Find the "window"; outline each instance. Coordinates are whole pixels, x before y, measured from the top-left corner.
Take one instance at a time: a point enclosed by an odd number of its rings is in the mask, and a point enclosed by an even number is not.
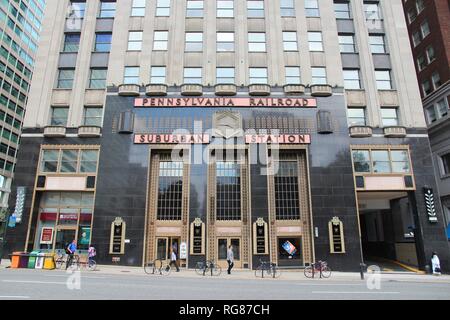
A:
[[[294,0],[280,0],[280,9],[281,17],[295,17],[295,11]]]
[[[217,51],[220,52],[232,52],[235,50],[234,45],[234,33],[230,32],[226,33],[227,32],[218,32],[217,35]]]
[[[161,161],[159,164],[158,195],[157,214],[157,220],[181,220],[182,216],[182,205],[183,183],[183,162]]]
[[[422,39],[423,39],[428,35],[430,34],[430,30],[429,25],[427,21],[423,22],[420,26],[421,33],[422,35]]]
[[[42,155],[41,164],[40,168],[41,172],[57,172],[58,166],[59,154],[59,150],[43,150]]]
[[[416,6],[418,14],[420,14],[425,8],[424,0],[416,0]]]
[[[326,69],[325,67],[313,67],[311,68],[312,74],[312,80],[311,84],[315,85],[316,84],[327,84]]]
[[[95,51],[98,52],[110,52],[111,48],[112,33],[98,33],[96,34],[95,47]]]
[[[406,173],[410,172],[410,166],[408,152],[405,150],[391,150],[390,155],[391,153],[391,160],[392,172],[395,173]]]
[[[216,68],[216,83],[219,84],[234,84],[235,82],[235,69],[230,67],[222,68],[224,67],[220,67]]]
[[[100,6],[100,10],[99,17],[102,18],[114,18],[115,16],[116,6],[116,2],[111,2],[101,1]]]
[[[53,126],[64,126],[64,128],[67,124],[69,108],[67,107],[52,107],[52,111],[50,125]]]
[[[348,108],[348,125],[351,126],[365,126],[366,124],[365,108]]]
[[[347,89],[361,89],[361,84],[359,74],[359,69],[345,69],[343,70],[344,84],[344,88]]]
[[[408,20],[410,24],[417,18],[417,13],[415,8],[410,8],[407,13],[408,17]]]
[[[285,31],[282,33],[283,39],[283,45],[284,51],[296,51],[298,50],[297,37],[297,33],[294,31]]]
[[[249,68],[249,83],[252,84],[267,84],[268,82],[267,68]]]
[[[426,96],[430,94],[433,90],[431,84],[429,80],[426,80],[422,82],[422,88],[424,96]]]
[[[84,2],[71,1],[69,17],[74,18],[84,18],[85,12],[86,3]]]
[[[433,47],[432,46],[428,46],[430,47],[427,47],[426,51],[427,59],[428,59],[428,63],[430,63],[434,61],[436,57],[435,56],[435,51]]]
[[[447,103],[447,99],[445,98],[437,102],[435,106],[436,106],[437,113],[440,119],[441,118],[447,116],[449,111],[449,107]]]
[[[392,88],[392,83],[390,74],[390,70],[375,70],[376,81],[378,90],[391,90]]]
[[[450,173],[450,153],[446,153],[448,154],[443,155],[440,157],[442,162],[442,171],[444,175],[449,175]]]
[[[66,33],[65,36],[63,51],[64,52],[78,52],[80,40],[80,33]]]
[[[266,50],[266,37],[265,33],[248,33],[248,41],[249,51],[252,52],[265,52]]]
[[[216,216],[217,220],[241,220],[241,183],[240,166],[238,162],[232,161],[218,161],[216,164]]]
[[[170,1],[172,0],[157,0],[156,15],[157,16],[167,17],[170,16]]]
[[[381,12],[380,8],[379,3],[364,3],[364,8],[366,20],[381,20]]]
[[[318,0],[305,0],[305,11],[306,17],[320,17],[319,8]]]
[[[107,70],[107,68],[92,68],[90,71],[89,88],[92,89],[102,89],[106,88]]]
[[[97,170],[98,152],[97,150],[81,150],[80,165],[80,172],[83,173],[96,173]]]
[[[222,18],[230,18],[234,17],[234,1],[232,0],[218,0],[217,3],[217,17]]]
[[[390,173],[391,169],[389,157],[389,151],[385,150],[372,150],[371,154],[372,160],[372,168],[374,173]]]
[[[101,127],[102,123],[102,118],[103,108],[101,107],[85,107],[84,111],[84,115],[83,124],[86,126],[96,126]]]
[[[168,46],[168,31],[155,31],[154,33],[154,37],[153,50],[159,50],[163,51],[167,50]]]
[[[150,83],[155,84],[165,84],[166,82],[166,67],[164,66],[152,66],[151,68]]]
[[[187,0],[187,6],[186,17],[203,17],[203,15],[204,1],[196,0]]]
[[[369,37],[369,41],[372,55],[373,54],[382,54],[386,53],[386,49],[385,45],[384,36],[382,35],[370,35]]]
[[[200,67],[193,67],[195,68],[189,67],[185,67],[184,70],[184,83],[187,84],[202,84],[202,68]]]
[[[300,71],[300,67],[296,67],[286,66],[285,69],[286,79],[285,77],[286,84],[300,84],[301,82]]]
[[[438,72],[434,72],[432,75],[432,81],[434,89],[438,89],[442,84],[439,73]]]
[[[379,173],[383,174],[388,173],[392,173],[396,174],[401,173],[408,173],[411,171],[410,164],[410,159],[408,150],[395,149],[389,150],[382,150],[375,149],[371,150],[353,150],[352,153],[354,168],[355,173]]]
[[[430,124],[438,120],[438,118],[434,106],[427,108],[426,111],[427,118],[428,124]]]
[[[419,55],[417,59],[417,63],[419,71],[423,70],[427,65],[427,61],[424,55]]]
[[[60,172],[63,173],[76,173],[77,171],[78,151],[79,150],[62,150]]]
[[[57,84],[57,88],[66,89],[70,89],[73,87],[73,83],[75,71],[75,69],[59,69]]]
[[[356,52],[354,39],[354,35],[349,35],[341,34],[337,37],[339,38],[340,52],[343,53],[354,53]]]
[[[382,124],[384,127],[394,126],[398,126],[399,124],[397,108],[381,108],[381,112]]]
[[[139,84],[139,67],[125,67],[124,76],[124,84]]]
[[[323,51],[322,37],[322,33],[320,32],[308,32],[308,36],[309,50],[312,51]]]
[[[201,52],[203,49],[203,33],[199,33],[189,32],[185,34],[185,51],[188,52]]]
[[[350,13],[350,7],[348,2],[342,2],[344,3],[339,2],[338,3],[334,3],[334,8],[336,19],[349,19],[351,18]]]
[[[247,3],[247,14],[249,18],[264,18],[265,15],[264,10],[264,1],[262,0],[248,0]]]
[[[131,51],[141,51],[142,47],[143,32],[141,31],[131,31],[129,32],[128,43],[128,50]]]
[[[132,7],[131,16],[142,17],[146,16],[145,15],[146,0],[133,0],[132,5]]]
[[[279,162],[278,169],[274,177],[275,193],[275,198],[276,220],[293,220],[300,219],[299,195],[298,166],[296,158],[292,159],[289,155],[284,155],[282,154]]]
[[[418,46],[418,45],[421,41],[422,40],[421,35],[422,34],[418,31],[417,31],[412,34],[412,38],[414,47]]]

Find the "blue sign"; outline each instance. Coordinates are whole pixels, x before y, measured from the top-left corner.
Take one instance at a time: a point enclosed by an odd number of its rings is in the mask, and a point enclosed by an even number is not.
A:
[[[293,244],[291,242],[287,241],[282,245],[282,246],[284,250],[288,252],[291,255],[293,255],[297,250]]]
[[[14,228],[16,225],[16,217],[13,213],[13,215],[11,215],[9,219],[8,226],[10,228]]]

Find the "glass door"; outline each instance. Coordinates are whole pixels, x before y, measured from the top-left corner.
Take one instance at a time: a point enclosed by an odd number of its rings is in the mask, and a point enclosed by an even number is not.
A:
[[[219,238],[217,244],[218,244],[217,257],[217,263],[223,268],[228,268],[227,257],[227,252],[230,245],[232,245],[233,249],[234,261],[234,267],[240,268],[242,267],[241,263],[240,254],[240,238]]]
[[[57,230],[55,244],[55,250],[60,253],[65,253],[65,250],[70,243],[75,239],[76,241],[76,229],[69,229],[63,228]]]
[[[156,259],[161,259],[163,262],[167,260],[168,256],[168,249],[169,251],[168,243],[169,239],[167,238],[157,238],[156,241],[157,248],[156,249]]]

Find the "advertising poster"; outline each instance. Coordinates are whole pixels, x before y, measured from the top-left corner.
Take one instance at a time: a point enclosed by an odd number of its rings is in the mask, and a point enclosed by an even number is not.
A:
[[[53,240],[53,238],[54,228],[50,227],[43,227],[41,233],[40,244],[52,244]]]

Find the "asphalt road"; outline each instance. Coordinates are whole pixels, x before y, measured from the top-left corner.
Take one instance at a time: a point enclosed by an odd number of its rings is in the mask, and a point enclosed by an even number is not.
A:
[[[325,280],[318,279],[297,281],[278,279],[233,279],[233,275],[223,275],[219,278],[203,277],[171,277],[129,274],[105,274],[93,272],[83,272],[79,274],[68,274],[63,271],[45,271],[0,269],[0,300],[22,299],[41,300],[49,299],[64,300],[90,299],[111,300],[119,299],[160,300],[310,300],[324,299],[365,300],[381,299],[385,300],[400,299],[412,300],[417,299],[446,300],[450,299],[450,283],[438,280],[423,282],[416,279],[410,280],[381,280],[379,289],[370,290],[365,281]]]

